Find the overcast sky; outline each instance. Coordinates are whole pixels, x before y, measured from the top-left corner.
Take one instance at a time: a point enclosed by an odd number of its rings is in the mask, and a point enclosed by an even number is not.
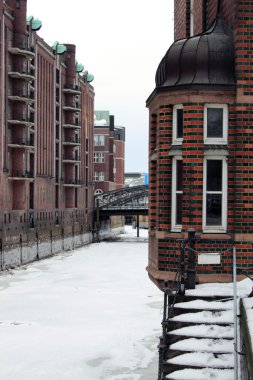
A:
[[[95,89],[95,110],[109,110],[115,117],[115,124],[126,127],[126,158],[125,171],[147,172],[148,168],[148,111],[145,106],[145,102],[155,86],[155,72],[160,61],[173,41],[173,0],[51,0],[27,0],[28,6],[27,16],[32,15],[42,21],[43,26],[38,33],[45,41],[51,45],[56,42],[76,44],[76,57],[95,78],[92,83]]]

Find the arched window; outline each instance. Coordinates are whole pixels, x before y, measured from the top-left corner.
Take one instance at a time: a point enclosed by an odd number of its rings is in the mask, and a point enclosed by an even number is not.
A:
[[[98,195],[103,193],[104,192],[100,189],[96,189],[94,193],[94,195]]]

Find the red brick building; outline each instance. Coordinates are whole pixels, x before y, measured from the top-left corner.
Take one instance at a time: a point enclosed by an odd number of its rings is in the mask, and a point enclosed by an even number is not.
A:
[[[203,264],[197,259],[197,272],[200,279],[206,279],[205,274],[219,274],[223,279],[232,273],[232,245],[236,247],[238,264],[246,269],[253,266],[253,62],[252,56],[253,46],[253,5],[252,1],[228,0],[175,0],[175,41],[164,56],[157,70],[156,77],[156,87],[146,102],[150,112],[150,190],[149,261],[148,272],[153,280],[169,278],[171,273],[176,271],[179,253],[178,240],[186,237],[188,229],[194,228],[199,239],[196,243],[196,248],[199,252],[216,253],[217,263]]]
[[[82,65],[76,63],[75,46],[58,44],[51,47],[35,33],[41,26],[41,22],[31,17],[27,18],[26,10],[27,0],[9,0],[0,2],[1,29],[0,33],[1,63],[0,67],[1,79],[0,99],[1,135],[0,143],[1,219],[1,268],[21,263],[82,244],[82,239],[92,224],[93,206],[93,113],[94,91],[90,83],[92,76],[86,72],[82,73],[83,69]]]
[[[109,191],[124,187],[124,172],[125,150],[125,128],[123,127],[115,126],[114,121],[114,116],[110,115],[109,111],[95,111],[94,140],[94,174],[95,194]]]

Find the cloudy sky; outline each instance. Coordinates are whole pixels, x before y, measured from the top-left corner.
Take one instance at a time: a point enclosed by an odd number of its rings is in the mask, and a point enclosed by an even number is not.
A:
[[[157,66],[173,40],[173,0],[51,0],[27,0],[28,6],[28,16],[32,15],[42,21],[43,26],[38,33],[45,41],[51,45],[56,41],[63,43],[72,43],[76,45],[76,55],[79,63],[83,63],[86,69],[96,77],[93,83],[95,90],[95,110],[109,110],[115,117],[115,124],[126,127],[126,160],[125,171],[137,171],[146,172],[148,168],[148,112],[145,106],[145,101],[153,90],[155,85],[154,79]]]

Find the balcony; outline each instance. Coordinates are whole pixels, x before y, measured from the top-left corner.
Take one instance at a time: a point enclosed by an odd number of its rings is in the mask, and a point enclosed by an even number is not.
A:
[[[72,105],[64,105],[63,108],[64,111],[79,112],[81,112],[80,103],[76,103]]]
[[[81,129],[81,126],[75,123],[71,124],[72,123],[65,123],[64,125],[63,123],[63,128],[77,129]]]
[[[34,71],[35,70],[22,67],[22,65],[16,65],[12,66],[10,65],[8,69],[8,75],[12,78],[16,79],[20,79],[24,80],[28,82],[30,81],[34,81],[35,77],[34,75]]]
[[[63,155],[63,163],[77,163],[81,162],[81,159],[79,155],[72,155],[68,154],[70,155]]]
[[[34,92],[30,91],[30,93],[26,93],[25,91],[21,91],[19,92],[15,92],[15,94],[9,95],[8,94],[8,99],[12,101],[17,101],[27,103],[34,103]]]
[[[66,187],[81,187],[82,183],[80,179],[64,179],[64,183],[63,186]]]
[[[81,91],[79,86],[75,86],[73,87],[69,85],[66,85],[65,83],[63,91],[65,93],[78,95],[81,94]]]
[[[20,47],[10,47],[8,50],[9,53],[15,55],[21,55],[25,57],[31,58],[32,59],[35,55],[34,49],[29,50],[28,48],[25,48],[20,45]]]
[[[22,170],[9,170],[8,174],[8,178],[11,180],[34,180],[34,173],[32,171]]]
[[[31,127],[35,125],[34,120],[34,116],[30,116],[30,118],[26,117],[25,117],[22,115],[13,115],[15,116],[10,116],[8,119],[8,123],[11,124],[16,125],[31,126]]]
[[[68,138],[68,136],[63,143],[63,145],[78,146],[80,146],[81,145],[80,138],[76,137],[72,138]]]
[[[8,142],[8,146],[12,148],[22,148],[29,149],[34,148],[34,140],[32,139],[16,138],[12,138],[12,141],[10,142]]]

